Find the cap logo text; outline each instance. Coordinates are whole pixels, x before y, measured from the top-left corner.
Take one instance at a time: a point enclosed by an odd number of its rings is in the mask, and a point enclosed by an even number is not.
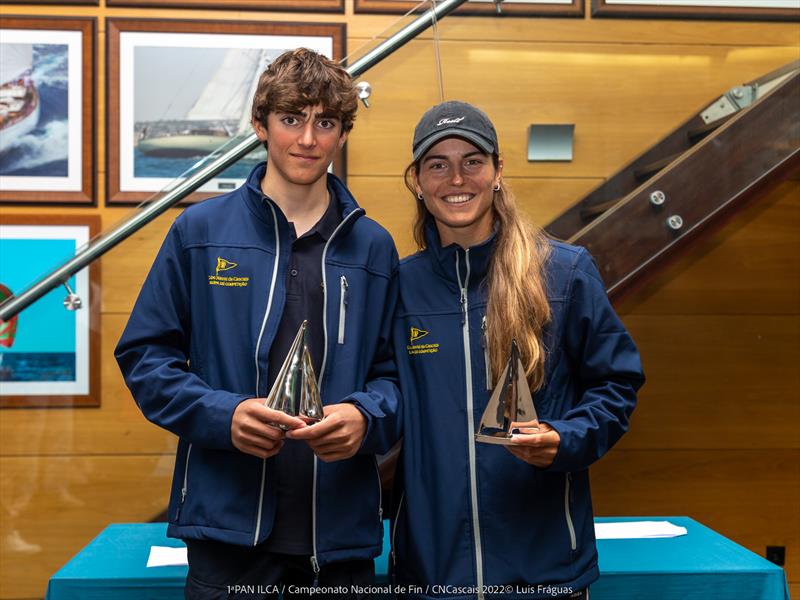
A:
[[[436,126],[438,127],[438,126],[450,124],[457,124],[464,120],[465,118],[463,115],[462,117],[454,118],[444,118],[439,121]]]

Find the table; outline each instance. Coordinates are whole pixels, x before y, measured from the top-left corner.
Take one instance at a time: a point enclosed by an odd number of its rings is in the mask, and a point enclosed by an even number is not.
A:
[[[715,598],[730,600],[789,600],[789,595],[784,570],[688,517],[603,517],[596,522],[644,520],[666,520],[687,528],[688,534],[677,538],[637,540],[599,540],[598,548],[601,577],[591,588],[591,600],[640,600],[647,597],[656,600],[707,600]],[[145,568],[151,545],[180,547],[183,542],[165,537],[166,523],[111,524],[50,579],[46,600],[181,600],[187,567]],[[385,583],[388,564],[388,530],[383,554],[376,562],[376,580]]]

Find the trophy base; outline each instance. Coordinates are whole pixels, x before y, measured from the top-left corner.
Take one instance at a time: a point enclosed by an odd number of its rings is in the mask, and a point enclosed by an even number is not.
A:
[[[478,442],[497,445],[512,445],[512,436],[503,434],[497,435],[475,434],[475,441]]]

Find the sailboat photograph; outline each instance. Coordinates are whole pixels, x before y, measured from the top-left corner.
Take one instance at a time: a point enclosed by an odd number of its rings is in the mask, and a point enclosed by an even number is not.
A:
[[[0,105],[0,154],[18,143],[27,134],[35,128],[39,120],[41,104],[39,94],[31,77],[33,65],[33,44],[1,44],[0,49]]]
[[[0,46],[0,176],[31,176],[64,177],[68,176],[68,100],[69,92],[68,69],[68,47],[64,44],[23,43],[10,40],[17,36],[3,35],[4,39]]]
[[[155,59],[161,64],[166,60],[182,64],[190,60],[190,70],[165,70],[172,73],[184,73],[183,77],[174,78],[171,89],[164,89],[162,80],[159,94],[146,97],[135,106],[134,137],[135,141],[134,162],[135,177],[177,177],[199,159],[206,156],[240,134],[250,132],[250,104],[261,73],[276,53],[264,50],[244,48],[218,49],[151,48],[144,47],[136,50],[136,91],[151,89],[152,70],[147,67]],[[222,178],[243,178],[255,162],[263,160],[264,152],[254,153],[240,164],[236,164],[222,174]],[[198,56],[186,57],[187,51],[203,52],[202,61]]]

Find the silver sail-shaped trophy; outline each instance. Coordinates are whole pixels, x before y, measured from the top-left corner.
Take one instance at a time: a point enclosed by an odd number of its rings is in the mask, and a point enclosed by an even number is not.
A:
[[[318,386],[307,341],[307,321],[303,321],[267,398],[265,404],[268,408],[280,411],[303,420],[310,424],[319,421],[323,418],[323,409]],[[278,424],[274,425],[284,430],[288,427]]]
[[[538,418],[516,341],[512,340],[510,358],[492,394],[482,417],[475,439],[480,442],[504,445],[509,445],[513,434],[517,429],[527,434],[538,428]]]

